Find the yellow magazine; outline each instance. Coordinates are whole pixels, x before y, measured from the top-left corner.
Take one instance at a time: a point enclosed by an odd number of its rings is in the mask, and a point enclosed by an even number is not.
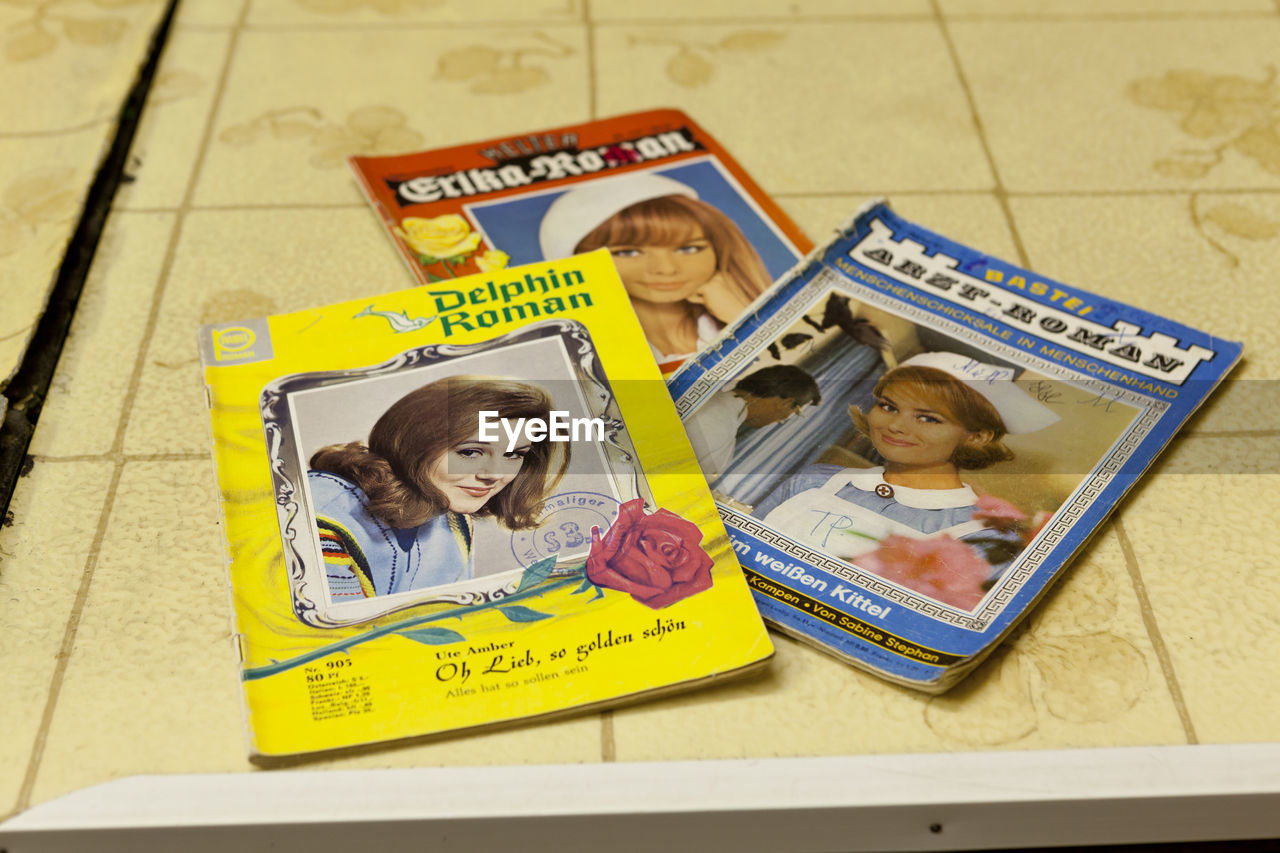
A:
[[[284,315],[204,327],[200,332],[248,730],[252,755],[284,755],[463,729],[591,708],[747,671],[764,663],[773,652],[721,522],[607,250],[547,263],[533,264]]]

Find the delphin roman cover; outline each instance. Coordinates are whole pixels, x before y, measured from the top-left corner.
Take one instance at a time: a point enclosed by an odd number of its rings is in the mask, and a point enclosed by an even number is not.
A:
[[[974,667],[1040,598],[1177,430],[1238,360],[1242,346],[992,258],[898,217],[882,202],[865,209],[778,285],[772,296],[671,379],[672,393],[763,615],[781,630],[894,681],[934,693],[946,689]]]
[[[543,131],[391,157],[353,157],[350,161],[361,187],[413,274],[428,287],[447,287],[451,277],[501,265],[551,260],[602,247],[610,249],[655,359],[667,374],[716,336],[812,247],[802,233],[705,130],[677,110],[653,110]]]
[[[767,661],[773,650],[672,404],[607,251],[521,266],[294,313],[204,327],[199,334],[211,420],[251,754],[282,755],[475,727],[595,707],[748,671]]]

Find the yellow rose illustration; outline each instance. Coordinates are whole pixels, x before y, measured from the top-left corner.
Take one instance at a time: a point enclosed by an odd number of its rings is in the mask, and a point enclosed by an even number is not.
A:
[[[479,244],[480,236],[472,231],[466,220],[459,214],[446,214],[434,218],[406,217],[396,231],[416,253],[438,259],[454,258],[474,251]]]
[[[506,267],[510,259],[508,254],[499,250],[489,250],[475,258],[476,264],[480,271],[487,272],[502,269]]]

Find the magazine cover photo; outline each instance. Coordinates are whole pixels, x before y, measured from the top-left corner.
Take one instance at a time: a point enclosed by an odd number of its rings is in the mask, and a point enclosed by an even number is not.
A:
[[[755,671],[772,656],[772,647],[668,394],[607,252],[599,251],[556,262],[506,268],[431,290],[419,287],[266,318],[204,327],[201,338],[234,613],[233,626],[252,755],[283,755],[470,728],[601,706]]]
[[[564,561],[586,554],[592,526],[606,531],[625,501],[651,496],[604,377],[586,371],[597,355],[584,328],[553,322],[443,354],[435,346],[406,352],[387,364],[333,374],[300,374],[272,384],[265,395],[264,422],[283,431],[275,468],[303,505],[296,517],[286,507],[281,516],[283,534],[301,541],[299,582],[294,585],[295,608],[302,618],[324,625],[354,622],[430,600],[476,603],[513,593],[521,569],[549,556]],[[297,537],[296,521],[304,517],[313,536]],[[526,428],[535,421],[549,425],[544,432]],[[569,346],[581,362],[572,364]]]
[[[702,157],[676,165],[602,176],[558,190],[546,190],[513,196],[501,201],[463,205],[485,240],[504,247],[513,262],[548,260],[601,248],[608,248],[657,362],[667,371],[704,346],[798,260],[799,252],[713,157]]]
[[[877,675],[928,692],[943,692],[970,672],[1037,602],[1173,435],[1239,358],[1242,346],[1031,272],[902,219],[879,199],[864,206],[826,243],[777,283],[766,299],[670,379],[672,394],[761,611],[776,627]]]
[[[1007,574],[1012,564],[1138,415],[1138,409],[1096,388],[1085,388],[1015,365],[994,353],[833,291],[818,298],[805,313],[685,421],[691,441],[716,497],[793,543],[952,608],[972,613]]]
[[[351,158],[352,168],[413,275],[430,287],[461,274],[566,257],[604,247],[611,253],[652,354],[665,374],[672,371],[734,321],[812,246],[734,160],[702,129],[677,110],[655,110],[572,126],[514,139],[498,139],[450,149],[383,158]]]

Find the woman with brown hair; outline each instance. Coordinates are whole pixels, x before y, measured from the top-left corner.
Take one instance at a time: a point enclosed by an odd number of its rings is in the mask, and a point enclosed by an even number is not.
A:
[[[700,199],[690,186],[654,173],[636,173],[585,183],[565,193],[550,206],[541,224],[539,236],[544,258],[551,259],[607,247],[610,251],[646,337],[661,368],[667,373],[707,343],[772,283],[760,257],[730,217]]]
[[[490,516],[511,529],[532,528],[542,504],[569,464],[568,444],[528,440],[508,452],[501,443],[480,440],[479,411],[494,411],[502,418],[549,418],[553,400],[542,387],[514,380],[481,377],[457,376],[435,381],[403,396],[376,420],[367,441],[322,447],[310,458],[308,478],[331,599],[336,602],[438,586],[474,577],[472,516]]]

